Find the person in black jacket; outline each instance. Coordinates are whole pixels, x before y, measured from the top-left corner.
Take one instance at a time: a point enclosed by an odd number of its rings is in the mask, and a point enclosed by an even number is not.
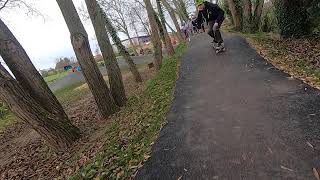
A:
[[[196,0],[196,5],[198,10],[197,23],[198,25],[203,23],[204,19],[207,23],[209,28],[208,34],[213,38],[213,43],[217,44],[217,48],[224,48],[224,44],[223,39],[221,35],[220,28],[221,25],[224,20],[224,11],[216,4],[211,3],[203,0]]]

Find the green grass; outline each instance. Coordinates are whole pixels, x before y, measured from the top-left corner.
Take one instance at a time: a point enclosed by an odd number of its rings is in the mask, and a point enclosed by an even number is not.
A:
[[[8,127],[12,125],[16,122],[16,117],[10,112],[6,115],[4,116],[6,117],[1,118],[0,121],[0,134]]]
[[[106,128],[104,144],[95,157],[77,172],[77,174],[70,179],[91,179],[97,177],[101,179],[127,179],[134,174],[144,161],[148,159],[151,147],[151,143],[156,139],[161,129],[166,122],[165,119],[166,114],[169,110],[174,92],[177,76],[177,67],[178,61],[186,45],[179,45],[176,49],[176,55],[171,58],[166,58],[161,69],[147,84],[146,88],[142,94],[129,97],[127,105],[124,108],[113,120],[114,122]]]
[[[45,77],[44,76],[44,80],[49,84],[52,83],[57,80],[65,76],[70,72],[67,71],[62,71],[64,72],[60,72],[56,74]]]
[[[54,92],[54,93],[61,104],[65,104],[74,102],[79,100],[85,95],[90,92],[88,88],[76,89],[79,87],[84,84],[86,83],[82,82],[78,82],[80,83],[75,83],[58,90]]]

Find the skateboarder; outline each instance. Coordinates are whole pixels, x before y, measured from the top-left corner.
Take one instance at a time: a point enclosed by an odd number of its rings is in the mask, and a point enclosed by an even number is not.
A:
[[[219,52],[225,49],[224,44],[223,38],[222,38],[220,30],[219,30],[221,25],[224,20],[224,11],[216,4],[211,3],[204,0],[195,0],[196,5],[198,10],[197,23],[198,25],[203,23],[204,19],[208,24],[209,29],[208,33],[213,39],[213,44],[218,53]]]

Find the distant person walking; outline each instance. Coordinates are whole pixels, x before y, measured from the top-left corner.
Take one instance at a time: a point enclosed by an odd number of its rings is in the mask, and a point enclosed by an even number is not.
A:
[[[190,43],[191,39],[191,34],[192,28],[191,24],[190,26],[191,22],[186,22],[188,23],[182,22],[182,26],[181,28],[183,31],[185,36],[185,40],[188,40]]]
[[[221,24],[223,23],[224,19],[224,11],[216,4],[211,3],[203,0],[197,0],[195,1],[198,11],[197,22],[198,26],[200,26],[204,23],[204,19],[208,24],[209,28],[208,33],[213,39],[213,43],[216,49],[224,49],[224,43],[220,30]],[[201,28],[203,27],[199,27],[197,28]]]

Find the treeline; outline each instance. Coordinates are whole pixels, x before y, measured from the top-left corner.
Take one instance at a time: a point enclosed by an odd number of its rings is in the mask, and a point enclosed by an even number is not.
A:
[[[258,31],[271,32],[277,32],[282,35],[280,36],[287,37],[320,36],[320,0],[248,0],[223,0],[221,3],[236,30],[253,33]]]
[[[14,76],[11,75],[4,66],[0,64],[0,98],[8,105],[10,109],[16,116],[38,132],[50,145],[56,149],[61,150],[70,146],[73,142],[79,138],[81,133],[79,128],[73,125],[61,105],[31,61],[27,53],[3,20],[0,20],[0,54],[6,64]],[[110,9],[108,5],[117,4],[118,0],[85,0],[86,7],[93,26],[108,74],[109,82],[109,87],[104,80],[95,61],[89,44],[88,35],[80,19],[80,17],[72,0],[56,0],[70,33],[70,40],[86,81],[98,107],[99,113],[103,118],[107,118],[112,114],[120,110],[120,107],[125,105],[127,99],[120,69],[109,38],[111,38],[128,64],[130,70],[136,82],[143,82],[140,74],[135,64],[122,43],[117,33],[117,29],[107,13]],[[177,16],[181,18],[180,21],[188,20],[185,1],[179,0],[175,0],[173,4],[163,0],[156,0],[156,8],[154,8],[149,0],[137,1],[131,1],[140,4],[144,11],[147,13],[148,21],[154,49],[155,66],[157,70],[161,69],[163,56],[162,51],[162,42],[170,56],[174,54],[174,50],[170,39],[168,33],[167,27],[168,23],[163,14],[164,7],[170,12],[172,20],[175,23],[176,29],[175,33],[180,41],[184,41],[177,23]],[[10,0],[7,3],[1,4],[2,8],[10,7]],[[18,2],[26,3],[23,0]],[[175,11],[172,6],[176,6]]]

